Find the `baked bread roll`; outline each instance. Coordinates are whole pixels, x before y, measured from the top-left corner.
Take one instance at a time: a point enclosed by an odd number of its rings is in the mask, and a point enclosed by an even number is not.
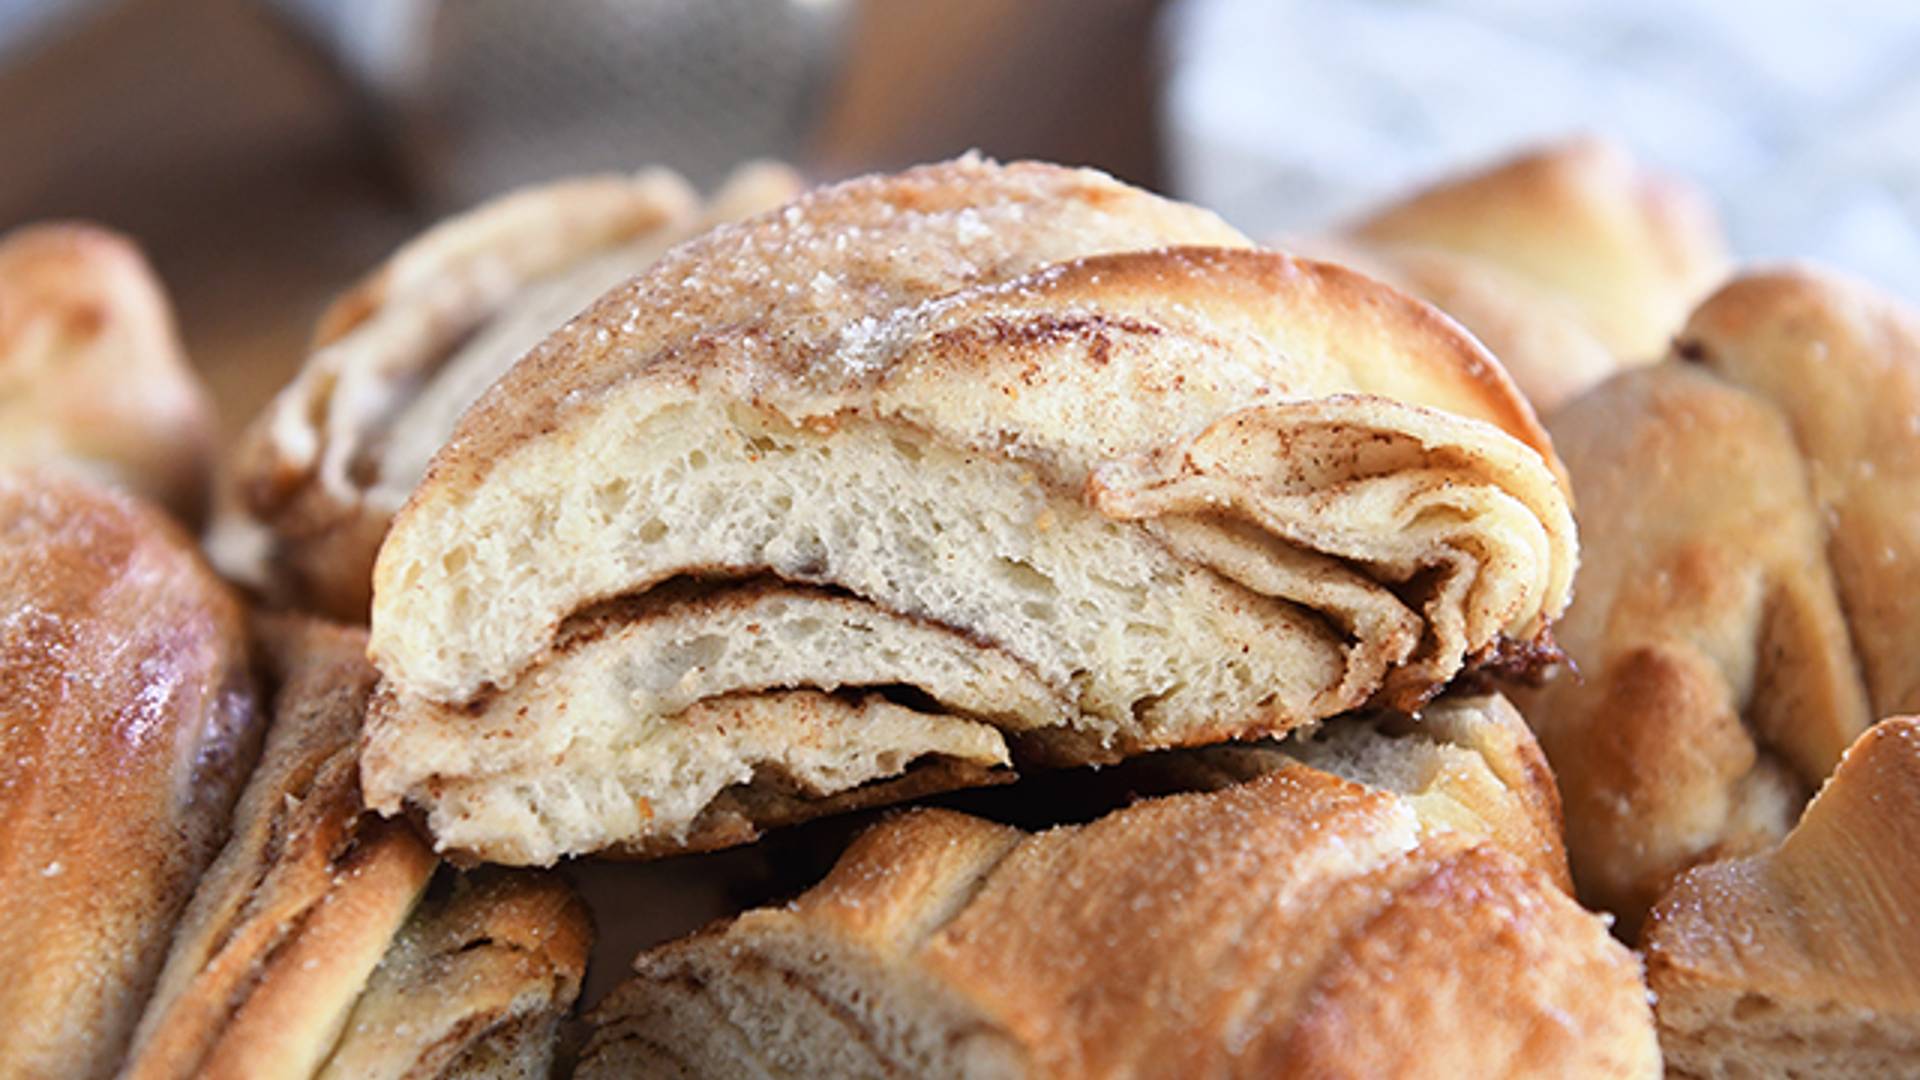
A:
[[[1669,1075],[1699,1077],[1773,1076],[1814,1077],[1910,1076],[1920,1072],[1920,921],[1914,901],[1920,894],[1920,855],[1912,841],[1920,825],[1920,720],[1899,717],[1877,724],[1861,737],[1779,848],[1763,854],[1698,867],[1683,875],[1653,911],[1645,940],[1647,964]]]
[[[1147,754],[1110,767],[1050,776],[997,797],[990,795],[967,800],[959,809],[1036,828],[1080,821],[1143,796],[1213,790],[1259,777],[1297,762],[1411,802],[1427,827],[1452,829],[1502,847],[1571,893],[1557,788],[1539,744],[1513,705],[1498,692],[1450,692],[1410,716],[1384,711],[1354,713],[1282,739]],[[1041,788],[1029,800],[1028,787]]]
[[[560,1025],[577,1000],[592,939],[591,915],[566,880],[551,873],[485,870],[453,878],[447,895],[431,897],[413,916],[389,949],[350,1013],[340,1040],[320,1075],[325,1080],[355,1080],[366,1077],[513,1078],[536,1080],[553,1075]]]
[[[468,413],[389,533],[376,568],[371,653],[383,676],[362,765],[368,803],[386,813],[418,807],[442,849],[514,864],[615,847],[652,851],[711,847],[744,834],[705,815],[724,793],[749,806],[765,792],[806,805],[901,777],[978,773],[1022,756],[1072,763],[1288,730],[1374,701],[1414,707],[1464,670],[1537,659],[1548,623],[1564,605],[1575,556],[1570,516],[1545,437],[1495,362],[1433,310],[1350,272],[1253,249],[1211,215],[1125,187],[1095,172],[968,159],[819,190],[778,211],[685,244],[531,352]]]
[[[598,1005],[577,1076],[1045,1076],[1049,1077],[1279,1075],[1658,1075],[1659,1057],[1638,964],[1595,917],[1505,851],[1449,828],[1429,828],[1411,803],[1292,762],[1255,779],[1212,792],[1150,799],[1087,824],[1032,834],[945,810],[909,810],[864,833],[824,881],[789,905],[761,909],[636,958],[636,976]]]
[[[1920,706],[1920,619],[1904,587],[1920,570],[1920,445],[1920,324],[1884,296],[1814,270],[1789,270],[1747,275],[1714,294],[1689,320],[1669,365],[1617,378],[1554,417],[1552,430],[1574,480],[1587,545],[1578,598],[1557,635],[1583,676],[1518,696],[1560,778],[1573,868],[1585,900],[1617,911],[1630,931],[1675,873],[1700,860],[1762,851],[1785,835],[1808,797],[1872,718]]]
[[[513,1075],[511,1061],[527,1066],[523,1075],[544,1075],[552,1053],[552,1029],[576,995],[591,931],[583,905],[562,882],[525,875],[456,886],[423,904],[437,861],[405,823],[362,816],[356,750],[374,674],[364,657],[365,633],[301,617],[268,615],[257,622],[275,689],[268,745],[236,809],[233,837],[198,886],[122,1074],[130,1080],[208,1076],[252,1077]],[[414,997],[410,1010],[394,1006],[399,996]]]
[[[668,247],[709,226],[777,206],[798,191],[798,177],[781,165],[744,166],[705,207],[681,178],[665,170],[566,179],[513,192],[440,224],[400,248],[385,264],[334,303],[318,323],[312,352],[300,373],[250,426],[237,453],[236,482],[245,520],[224,522],[215,552],[225,569],[283,603],[355,623],[366,620],[373,560],[391,517],[408,496],[461,413],[519,356],[605,291],[654,262]]]
[[[1874,717],[1920,712],[1920,612],[1906,587],[1920,575],[1920,392],[1920,315],[1901,302],[1863,283],[1814,268],[1798,267],[1746,274],[1717,292],[1694,313],[1676,343],[1676,355],[1766,399],[1783,414],[1802,456],[1826,532],[1827,553]]]
[[[1612,142],[1588,137],[1543,146],[1496,165],[1444,181],[1375,212],[1348,230],[1347,242],[1358,246],[1360,267],[1442,308],[1482,339],[1503,362],[1536,407],[1546,415],[1618,369],[1658,360],[1691,307],[1724,277],[1730,260],[1717,218],[1705,196],[1678,179],[1653,174]]]
[[[1316,237],[1283,245],[1290,249],[1345,265],[1428,302],[1460,322],[1497,357],[1538,413],[1546,416],[1622,368],[1622,362],[1593,332],[1579,308],[1551,289],[1480,257],[1437,248],[1387,244],[1371,245],[1357,239]]]
[[[259,743],[242,610],[234,597],[202,562],[191,540],[159,510],[135,498],[62,473],[0,468],[0,715],[0,1032],[0,1076],[104,1076],[117,1064],[165,956],[170,930],[225,833],[232,803]]]
[[[1342,778],[1396,794],[1411,804],[1427,828],[1450,828],[1500,846],[1571,893],[1572,887],[1563,837],[1562,810],[1556,783],[1537,741],[1514,706],[1499,693],[1444,695],[1411,717],[1391,714],[1336,720],[1309,734],[1298,734],[1279,745],[1290,758]],[[1210,759],[1247,752],[1241,747],[1213,747],[1191,753]]]
[[[116,233],[83,223],[22,227],[0,238],[0,465],[57,464],[129,489],[163,505],[189,525],[203,513],[216,423],[206,390],[186,361],[164,290],[134,242]]]

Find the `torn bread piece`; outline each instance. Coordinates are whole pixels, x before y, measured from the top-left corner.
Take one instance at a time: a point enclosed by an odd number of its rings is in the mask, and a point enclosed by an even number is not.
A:
[[[386,814],[417,808],[444,852],[535,865],[602,848],[699,846],[703,809],[731,792],[784,787],[822,801],[918,768],[983,772],[1020,755],[1066,764],[1284,731],[1373,702],[1415,708],[1466,669],[1538,662],[1576,562],[1570,515],[1546,438],[1492,358],[1433,310],[1349,271],[1252,249],[1211,215],[1125,187],[1096,172],[968,159],[839,185],[684,245],[531,352],[469,412],[390,532],[376,569],[371,654],[382,675],[362,765],[368,803]],[[820,749],[815,766],[793,760],[797,746]]]
[[[192,540],[156,506],[66,472],[0,467],[0,821],[0,1076],[108,1076],[119,1060],[166,956],[169,938],[199,876],[218,850],[261,732],[242,606],[202,560]]]
[[[1791,1076],[1804,1078],[1912,1075],[1920,1066],[1920,859],[1913,840],[1920,828],[1920,720],[1907,717],[1884,720],[1861,736],[1790,834],[1775,851],[1695,868],[1680,878],[1654,909],[1643,941],[1668,1075],[1685,1077]]]
[[[391,517],[408,496],[462,412],[523,353],[607,290],[647,267],[671,246],[713,225],[778,206],[800,190],[799,177],[784,166],[759,162],[742,167],[704,204],[679,176],[665,170],[565,179],[512,192],[435,226],[407,244],[324,313],[304,368],[249,428],[237,453],[235,501],[245,516],[221,522],[213,550],[230,574],[258,585],[274,600],[355,623],[366,619],[374,557]]]
[[[1593,137],[1580,137],[1527,150],[1505,161],[1446,180],[1374,212],[1348,229],[1346,234],[1391,264],[1406,259],[1414,291],[1460,317],[1473,331],[1496,330],[1498,303],[1482,307],[1484,298],[1518,284],[1521,297],[1573,313],[1622,366],[1636,366],[1660,359],[1690,310],[1725,277],[1731,261],[1717,216],[1704,194],[1680,179],[1652,172],[1616,143]],[[1551,357],[1513,354],[1516,378],[1537,372],[1557,377]],[[1468,300],[1457,313],[1422,284]]]
[[[438,896],[428,892],[438,862],[406,823],[362,816],[356,746],[374,674],[364,658],[364,633],[298,616],[265,616],[256,621],[275,688],[273,722],[265,752],[237,808],[233,836],[194,893],[122,1074],[128,1078],[215,1076],[486,1076],[472,1062],[523,1062],[523,1075],[545,1075],[555,1025],[577,993],[591,931],[585,908],[562,881],[539,875],[498,876],[483,884],[449,883]],[[398,993],[416,996],[418,1008],[402,1015],[390,1003]]]
[[[1660,1062],[1637,960],[1544,875],[1448,826],[1429,828],[1414,803],[1290,761],[1243,784],[1143,801],[1089,823],[1033,834],[944,810],[908,810],[864,833],[823,882],[788,905],[751,911],[726,924],[640,954],[635,977],[598,1005],[577,1076],[921,1076],[1508,1075],[1657,1076]]]
[[[0,464],[57,466],[117,485],[159,503],[190,527],[197,526],[205,509],[217,423],[207,390],[186,360],[166,292],[135,242],[117,233],[86,223],[23,226],[0,237]]]

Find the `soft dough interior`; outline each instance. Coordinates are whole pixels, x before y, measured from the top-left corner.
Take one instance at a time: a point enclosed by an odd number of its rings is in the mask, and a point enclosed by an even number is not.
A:
[[[440,552],[439,568],[405,567],[396,578],[403,593],[416,577],[432,576],[446,583],[418,601],[439,609],[400,628],[403,634],[432,634],[436,624],[459,624],[464,630],[418,643],[436,654],[466,640],[491,653],[511,656],[527,638],[552,642],[559,631],[523,635],[520,624],[552,621],[538,606],[547,596],[616,596],[687,572],[768,573],[788,581],[830,584],[888,611],[955,628],[1020,660],[1089,723],[1114,728],[1133,721],[1180,728],[1267,702],[1277,722],[1326,713],[1318,694],[1343,680],[1345,635],[1305,608],[1256,594],[1177,557],[1139,525],[1108,520],[1073,493],[1050,490],[1035,469],[1012,460],[906,439],[895,429],[848,419],[833,434],[791,427],[750,409],[690,404],[668,408],[564,460],[593,460],[602,479],[573,499],[559,482],[490,483],[480,500],[513,499],[527,506],[474,506],[473,520],[532,522],[533,530],[457,535],[415,548]],[[538,656],[517,656],[491,679],[499,687],[540,666]],[[443,700],[470,700],[481,687],[414,685]],[[491,666],[477,655],[466,671]]]
[[[847,755],[871,765],[812,775],[800,787],[821,796],[894,773],[925,756],[1005,764],[1003,730],[1038,731],[1074,745],[1082,760],[1293,727],[1361,705],[1417,644],[1418,620],[1392,590],[1357,568],[1263,537],[1264,580],[1234,571],[1226,552],[1196,552],[1197,536],[1238,536],[1231,519],[1193,522],[1184,534],[1110,518],[1014,457],[973,452],[850,416],[820,427],[796,427],[748,406],[682,402],[622,428],[604,427],[562,461],[594,460],[598,478],[586,485],[531,476],[486,487],[472,520],[536,522],[534,530],[464,532],[414,549],[440,552],[438,567],[400,567],[403,591],[424,575],[445,582],[420,600],[441,607],[405,632],[457,624],[464,632],[417,645],[543,637],[549,644],[485,687],[391,689],[371,720],[365,779],[368,804],[389,812],[410,801],[428,808],[441,845],[486,850],[487,837],[513,837],[518,857],[537,862],[614,843],[685,837],[716,793],[773,769],[796,776],[791,744]],[[608,596],[537,636],[512,629],[541,617],[539,597]],[[752,697],[801,690],[805,716],[784,724]],[[834,691],[905,688],[879,704]]]

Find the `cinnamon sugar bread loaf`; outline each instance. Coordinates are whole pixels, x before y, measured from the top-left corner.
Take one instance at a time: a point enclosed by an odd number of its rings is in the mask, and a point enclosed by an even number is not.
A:
[[[1920,384],[1920,321],[1890,300],[1858,284],[1811,269],[1749,273],[1716,293],[1690,319],[1668,364],[1616,378],[1555,416],[1551,428],[1573,478],[1586,545],[1579,594],[1558,636],[1582,675],[1518,697],[1560,777],[1574,872],[1586,900],[1618,912],[1629,932],[1673,875],[1700,860],[1757,852],[1780,840],[1847,746],[1874,717],[1915,709],[1920,676],[1920,622],[1905,587],[1920,567]]]
[[[704,205],[681,178],[663,169],[558,180],[511,193],[443,222],[406,244],[322,315],[309,357],[299,374],[249,427],[237,453],[236,480],[241,518],[223,522],[215,552],[227,571],[255,582],[279,602],[356,623],[366,619],[374,557],[392,515],[411,492],[462,411],[524,352],[611,287],[645,268],[672,245],[714,224],[775,207],[798,191],[798,177],[782,166],[762,163],[743,167]]]
[[[97,226],[69,223],[27,226],[0,236],[0,464],[58,465],[122,486],[159,503],[189,524],[196,524],[205,507],[216,424],[207,392],[185,359],[166,294],[137,246],[127,238]]]
[[[1643,941],[1669,1075],[1689,1077],[1793,1076],[1804,1077],[1910,1076],[1920,1072],[1920,863],[1920,721],[1909,717],[1882,721],[1862,735],[1778,849],[1695,868],[1681,877],[1654,909]]]
[[[1637,961],[1549,880],[1499,847],[1424,818],[1413,802],[1288,761],[1247,782],[1141,802],[1090,823],[1033,834],[944,810],[907,811],[863,834],[824,881],[786,906],[765,908],[639,956],[635,977],[598,1006],[578,1076],[1000,1076],[1507,1075],[1657,1076],[1660,1062]]]
[[[1620,368],[1653,362],[1663,355],[1690,308],[1724,277],[1730,260],[1715,213],[1704,195],[1678,179],[1655,174],[1610,141],[1585,136],[1529,150],[1495,165],[1445,180],[1401,201],[1376,211],[1349,229],[1343,240],[1356,266],[1429,301],[1461,321],[1499,357],[1536,407],[1546,415]]]
[[[259,742],[243,614],[234,596],[202,562],[190,539],[155,506],[67,474],[0,467],[0,788],[0,1077],[105,1077],[117,1064],[166,954],[169,932],[227,829],[231,807]]]
[[[195,891],[122,1074],[129,1080],[198,1077],[358,1077],[545,1076],[552,1059],[555,1027],[577,994],[591,931],[583,905],[558,878],[525,874],[450,883],[428,893],[437,861],[406,824],[362,816],[356,750],[374,674],[364,658],[365,634],[302,617],[268,616],[256,620],[274,689],[272,725],[262,759],[236,809],[233,837]]]
[[[386,813],[417,808],[441,849],[514,864],[615,847],[651,853],[716,846],[753,836],[764,803],[783,821],[909,790],[976,782],[1016,758],[1073,763],[1289,730],[1373,702],[1415,707],[1464,670],[1537,661],[1576,561],[1569,512],[1546,438],[1495,362],[1433,309],[1341,269],[1256,250],[1211,215],[1128,188],[1094,172],[969,159],[839,185],[683,245],[540,345],[468,411],[389,533],[376,568],[371,651],[382,678],[362,766],[368,803]]]

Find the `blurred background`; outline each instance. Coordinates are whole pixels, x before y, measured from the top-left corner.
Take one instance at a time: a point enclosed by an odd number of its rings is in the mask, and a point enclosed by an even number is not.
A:
[[[1699,180],[1718,198],[1737,250],[1748,257],[1815,256],[1920,296],[1920,10],[1908,2],[1614,2],[1544,5],[1518,0],[268,0],[0,0],[0,229],[51,216],[97,219],[139,239],[173,292],[189,352],[212,380],[228,425],[238,426],[292,373],[323,303],[428,221],[515,184],[581,170],[669,164],[705,187],[745,157],[786,157],[818,180],[978,150],[1088,164],[1211,206],[1257,236],[1278,237],[1320,227],[1408,184],[1500,155],[1525,142],[1586,130],[1618,136],[1652,164]]]

